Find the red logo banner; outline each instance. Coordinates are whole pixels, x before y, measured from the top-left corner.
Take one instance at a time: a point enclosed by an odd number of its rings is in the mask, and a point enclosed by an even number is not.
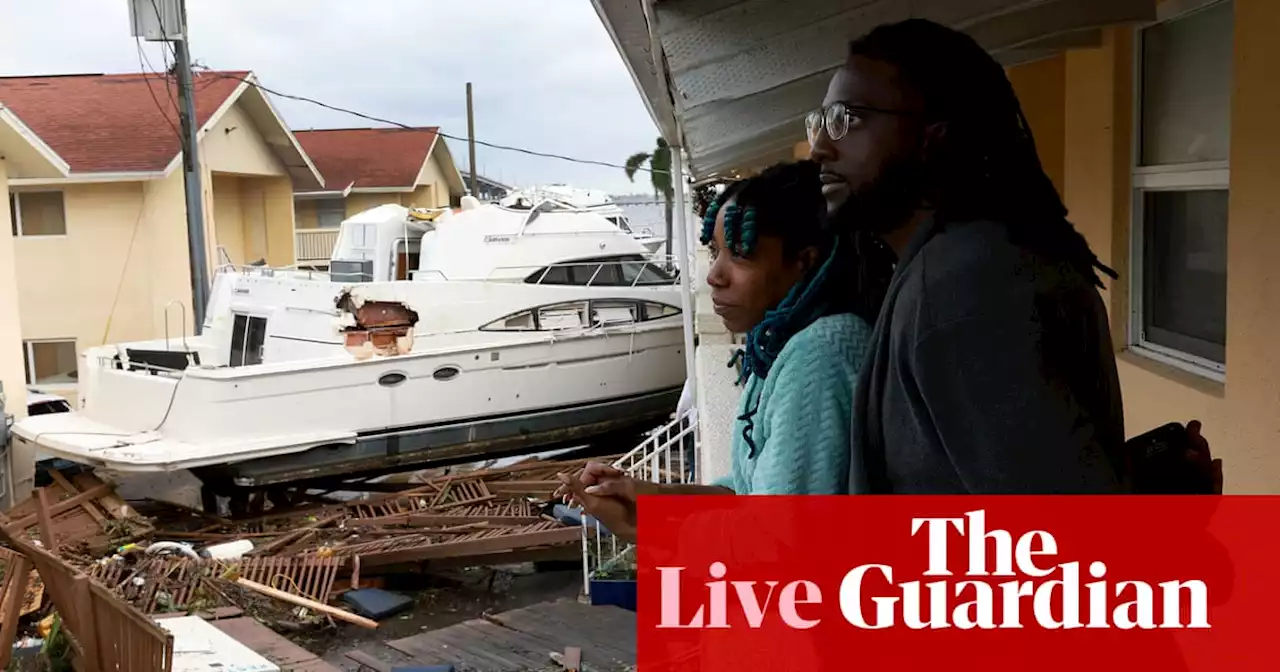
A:
[[[1280,670],[1280,635],[1273,634],[1273,610],[1280,609],[1280,542],[1271,537],[1280,517],[1280,498],[1200,496],[1178,497],[896,497],[660,496],[639,498],[639,672],[746,670],[961,670],[1054,672]]]

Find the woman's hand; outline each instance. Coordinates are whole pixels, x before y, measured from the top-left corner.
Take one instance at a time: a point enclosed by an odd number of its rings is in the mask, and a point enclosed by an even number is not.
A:
[[[615,536],[627,542],[634,542],[636,537],[636,509],[634,496],[628,497],[608,495],[601,492],[602,483],[588,486],[583,479],[585,469],[576,474],[557,474],[562,485],[554,492],[556,497],[581,506],[586,514],[590,515],[598,521]],[[624,479],[613,479],[605,483],[617,483]],[[627,481],[631,480],[629,476],[624,476]]]

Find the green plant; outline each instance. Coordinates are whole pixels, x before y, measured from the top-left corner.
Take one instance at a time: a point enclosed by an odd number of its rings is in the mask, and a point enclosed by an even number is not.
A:
[[[666,230],[666,255],[672,256],[673,226],[673,203],[674,193],[671,169],[672,150],[665,139],[658,137],[654,151],[634,154],[625,161],[624,170],[628,178],[634,182],[635,175],[647,162],[655,198],[661,196],[663,201]]]
[[[68,672],[72,671],[71,654],[72,650],[67,634],[61,629],[61,616],[55,614],[49,635],[45,639],[38,657],[45,663],[45,669],[51,672]]]

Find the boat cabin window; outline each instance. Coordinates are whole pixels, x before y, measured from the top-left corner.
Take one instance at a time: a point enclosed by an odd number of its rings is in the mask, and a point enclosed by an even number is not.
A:
[[[229,366],[233,367],[254,365],[262,363],[266,332],[267,318],[239,314],[235,314],[233,325]]]
[[[587,302],[583,301],[544,306],[536,310],[537,324],[540,330],[556,330],[580,328],[587,326]]]
[[[564,262],[540,269],[526,277],[525,282],[531,284],[594,286],[639,286],[672,284],[676,279],[660,267],[638,255],[620,255],[616,256],[585,259],[569,262]]]
[[[481,331],[552,331],[566,329],[579,329],[591,327],[606,327],[637,323],[679,315],[681,309],[666,304],[625,299],[604,299],[598,300],[565,302],[519,312],[494,321],[481,327]]]
[[[641,321],[642,304],[634,301],[617,300],[613,301],[602,301],[592,300],[590,304],[591,325],[599,327],[635,323]]]
[[[681,309],[671,305],[654,302],[646,302],[643,304],[644,310],[642,320],[646,321],[664,318],[681,314]]]
[[[614,224],[621,230],[629,234],[633,233],[625,217],[621,216],[613,216],[605,218]]]

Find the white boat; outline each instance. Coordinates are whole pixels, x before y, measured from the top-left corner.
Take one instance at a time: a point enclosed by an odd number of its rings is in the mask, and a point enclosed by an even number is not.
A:
[[[206,483],[251,487],[375,473],[427,462],[456,461],[577,444],[660,422],[675,406],[685,375],[678,281],[635,240],[600,216],[546,202],[526,211],[479,203],[468,196],[460,211],[419,211],[386,204],[344,221],[329,272],[224,267],[217,272],[202,334],[95,347],[81,354],[78,411],[29,417],[14,425],[15,437],[36,451],[119,473],[193,470]]]
[[[535,204],[551,200],[562,204],[568,208],[572,208],[600,215],[636,239],[652,254],[658,254],[666,243],[666,237],[655,232],[649,227],[634,227],[624,210],[604,191],[575,188],[561,183],[536,188],[513,190],[499,202],[506,207],[520,209],[529,209]]]

